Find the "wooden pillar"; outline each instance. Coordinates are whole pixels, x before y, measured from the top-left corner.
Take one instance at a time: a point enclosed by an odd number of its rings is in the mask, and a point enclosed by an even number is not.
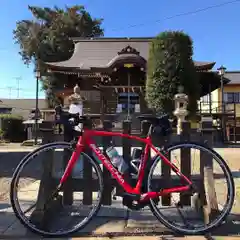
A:
[[[189,148],[182,148],[181,151],[180,156],[181,154],[180,160],[181,158],[181,164],[180,162],[181,169],[180,167],[182,174],[183,174],[188,178],[190,179],[191,177],[191,149]],[[182,123],[182,131],[180,136],[181,142],[189,142],[190,140],[190,136],[191,126],[190,122],[189,122],[186,121]],[[180,201],[182,205],[191,205],[191,195],[185,193],[181,193],[180,196]]]
[[[56,188],[55,182],[52,175],[53,165],[53,152],[45,151],[47,152],[42,153],[42,159],[41,157],[43,168],[43,172],[41,177],[40,186],[38,192],[37,200],[36,202],[36,206],[30,217],[30,222],[37,225],[39,227],[43,229],[47,228],[48,223],[52,221],[52,217],[54,217],[54,212],[59,210],[62,206],[62,197],[63,196],[59,195],[53,200],[47,204],[45,203],[49,202],[49,198],[53,192]],[[54,137],[53,130],[52,128],[50,129],[40,129],[41,132],[42,130],[43,136],[43,144],[46,144],[54,141]]]
[[[143,120],[142,122],[141,120],[141,136],[142,138],[146,138],[149,131],[150,125],[151,127],[151,122],[147,120]],[[148,175],[146,173],[144,177],[144,182],[147,183],[148,179]],[[147,191],[147,184],[145,184],[142,187],[142,191]],[[144,154],[145,144],[145,143],[140,144],[142,145],[142,151]],[[150,161],[151,155],[150,151],[149,150],[148,157],[148,161]]]
[[[212,114],[212,102],[211,89],[211,82],[209,85],[209,108],[210,112],[209,110],[210,114]]]
[[[123,157],[126,162],[128,162],[128,164],[130,164],[131,156],[131,140],[127,138],[122,138],[123,153]],[[127,120],[124,120],[123,123],[123,133],[126,134],[131,134],[131,121]]]
[[[145,95],[143,89],[141,88],[139,92],[140,107],[140,113],[143,114],[149,111],[148,106],[147,108],[147,104],[145,99]]]
[[[73,185],[72,172],[70,175],[63,186],[63,201],[64,205],[72,205],[73,203]],[[69,142],[73,140],[73,130],[71,126],[68,125],[70,124],[65,123],[64,130],[64,141]],[[71,157],[71,153],[72,154],[69,150],[70,149],[64,149],[64,155],[62,164],[63,166],[64,171]]]
[[[101,119],[102,123],[103,124],[105,117],[105,107],[106,103],[105,105],[104,89],[102,88],[100,88],[100,95],[101,107],[100,111],[101,115]]]
[[[209,223],[211,218],[215,218],[216,215],[218,215],[218,207],[217,198],[215,190],[213,162],[213,160],[209,154],[201,152],[200,155],[200,172],[202,177],[203,175],[203,179],[204,191],[201,193],[202,197],[202,202],[204,218],[205,223]],[[202,129],[203,139],[208,142],[207,143],[209,147],[212,147],[213,139],[213,134],[212,117],[203,117],[202,120]]]
[[[141,136],[142,138],[146,138],[149,131],[150,125],[151,127],[151,122],[147,120],[143,120],[142,122],[141,120]],[[144,151],[145,145],[143,142],[142,150]],[[150,158],[150,154],[149,152],[149,156]]]
[[[93,198],[92,193],[93,192],[91,188],[86,186],[92,186],[93,184],[92,172],[93,168],[91,162],[85,157],[83,160],[83,178],[86,188],[84,188],[83,195],[83,204],[86,205],[91,205],[92,203]],[[84,124],[83,128],[92,129],[92,119],[88,119],[88,121],[84,123]],[[92,157],[92,151],[88,148],[87,147],[86,152],[90,157]]]
[[[233,126],[234,130],[233,132],[234,136],[234,143],[237,143],[236,132],[237,123],[236,110],[236,104],[234,101],[234,128]]]
[[[112,201],[112,190],[114,186],[113,185],[112,177],[109,171],[105,168],[103,168],[103,175],[104,187],[103,200],[103,205],[111,205]],[[109,146],[111,146],[112,142],[112,137],[103,137],[103,141],[102,139],[103,145],[103,149],[104,155],[106,155],[106,151]],[[105,131],[111,131],[112,127],[112,122],[108,120],[104,120],[103,125],[104,132]]]

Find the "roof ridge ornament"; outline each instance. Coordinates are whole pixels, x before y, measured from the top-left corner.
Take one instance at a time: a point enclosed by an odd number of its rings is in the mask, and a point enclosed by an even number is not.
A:
[[[133,54],[138,55],[141,53],[139,52],[134,48],[129,45],[127,46],[120,51],[119,50],[118,55],[127,54]]]

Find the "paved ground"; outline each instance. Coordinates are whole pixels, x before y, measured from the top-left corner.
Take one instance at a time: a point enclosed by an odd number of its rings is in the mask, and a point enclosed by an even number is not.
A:
[[[192,237],[184,238],[184,236],[176,236],[171,232],[165,228],[155,221],[154,217],[142,217],[143,213],[139,214],[133,214],[127,219],[122,218],[118,218],[111,216],[107,217],[106,215],[97,217],[90,225],[88,225],[84,231],[77,234],[71,238],[63,238],[66,239],[100,239],[108,239],[112,238],[121,239],[136,239],[137,236],[139,240],[143,236],[148,239],[191,239],[195,240],[200,239],[214,239],[218,240],[223,239],[236,239],[240,228],[240,222],[236,221],[233,223],[229,218],[229,223],[223,226],[209,237],[197,236]],[[39,236],[27,231],[15,218],[12,213],[6,211],[0,213],[0,239],[39,239]]]
[[[136,237],[144,236],[148,239],[162,239],[160,237],[164,237],[163,239],[183,239],[183,236],[176,236],[170,231],[157,222],[156,220],[147,210],[139,212],[131,212],[119,207],[115,205],[109,212],[109,208],[105,207],[97,217],[82,231],[71,238],[63,238],[66,239],[90,239],[86,237],[101,239],[114,238],[121,239],[131,237],[128,239],[137,239],[132,237]],[[27,231],[18,221],[13,214],[9,204],[0,203],[0,239],[4,238],[17,239],[39,239],[39,236]],[[213,238],[196,236],[193,238],[186,238],[189,239],[226,239],[227,236],[231,236],[230,240],[238,236],[240,229],[240,220],[239,216],[231,215],[228,220],[227,223],[213,233],[212,232]]]
[[[119,202],[115,202],[113,208],[104,207],[100,214],[92,223],[88,225],[84,231],[71,238],[64,238],[67,239],[96,239],[103,240],[111,238],[122,240],[123,239],[134,240],[140,239],[140,236],[145,236],[145,238],[149,240],[162,239],[190,239],[194,240],[207,239],[214,239],[218,240],[223,239],[237,239],[240,232],[240,177],[239,172],[240,166],[240,162],[239,158],[240,154],[240,149],[230,148],[225,149],[215,149],[224,157],[231,168],[235,176],[236,192],[235,206],[231,215],[228,219],[227,223],[217,230],[216,232],[212,233],[213,237],[207,236],[206,237],[200,236],[188,237],[178,236],[174,236],[174,234],[157,222],[155,218],[147,210],[138,212],[131,212],[123,208]],[[29,232],[18,222],[13,213],[7,198],[5,197],[0,198],[0,239],[39,239],[39,237]],[[2,174],[0,176],[0,193],[8,193],[10,175],[4,178]],[[19,146],[15,145],[8,145],[8,147],[4,146],[0,146],[0,152],[3,151],[7,152],[14,151],[19,152]],[[9,163],[11,173],[15,167]],[[21,148],[22,152],[25,149]],[[29,151],[31,148],[27,148]],[[1,195],[6,196],[6,194]]]

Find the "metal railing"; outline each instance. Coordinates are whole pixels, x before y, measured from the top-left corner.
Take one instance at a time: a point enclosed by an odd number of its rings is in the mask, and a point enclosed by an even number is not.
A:
[[[222,104],[222,102],[218,101],[214,101],[210,102],[199,102],[198,105],[198,112],[201,114],[207,113],[214,114],[227,114],[232,115],[236,114],[236,105],[239,105],[240,107],[240,103],[236,102],[238,103],[232,102],[234,103],[226,103]]]

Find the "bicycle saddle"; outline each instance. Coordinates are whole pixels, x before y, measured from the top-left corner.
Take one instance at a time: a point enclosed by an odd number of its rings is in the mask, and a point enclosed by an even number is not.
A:
[[[168,114],[163,114],[159,116],[149,116],[143,115],[136,117],[141,120],[146,120],[151,122],[152,123],[161,123],[163,121],[168,120],[169,116]]]

